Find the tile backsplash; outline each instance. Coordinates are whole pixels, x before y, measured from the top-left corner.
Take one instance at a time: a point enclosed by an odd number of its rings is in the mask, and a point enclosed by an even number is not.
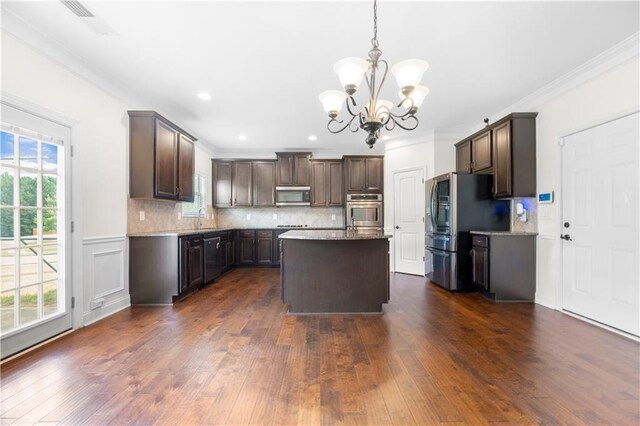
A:
[[[190,217],[182,217],[182,204],[176,202],[134,199],[128,199],[128,214],[127,229],[128,233],[180,230],[187,230],[196,228],[198,218]],[[216,219],[215,210],[211,206],[207,206],[207,218],[202,218],[202,228],[211,228],[216,227]],[[144,220],[140,220],[141,212],[144,212]]]
[[[515,198],[511,200],[511,232],[537,232],[538,228],[537,219],[538,212],[537,199],[534,197],[528,198]],[[516,211],[516,203],[522,203],[527,212],[527,222],[521,222],[518,217]]]
[[[344,209],[341,207],[319,208],[303,207],[284,207],[280,208],[270,207],[264,208],[242,208],[216,209],[216,221],[218,227],[259,228],[274,228],[278,225],[307,225],[311,228],[342,228],[344,225]]]

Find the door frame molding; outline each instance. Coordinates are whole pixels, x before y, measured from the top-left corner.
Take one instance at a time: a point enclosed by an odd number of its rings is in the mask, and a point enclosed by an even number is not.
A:
[[[559,219],[556,231],[562,233],[563,203],[563,150],[566,138],[571,136],[594,128],[632,115],[640,113],[640,104],[633,107],[621,110],[614,114],[608,115],[597,120],[591,121],[580,126],[569,130],[561,134],[556,138],[557,142],[556,147],[557,157],[559,160],[556,167],[558,179],[557,196],[555,200],[558,204]],[[556,309],[564,314],[568,315],[616,333],[634,340],[640,341],[640,338],[607,325],[580,315],[571,312],[564,309],[563,302],[563,292],[565,283],[563,279],[564,267],[564,260],[562,247],[562,241],[560,241],[559,258],[559,267],[557,273],[558,285],[556,289]],[[556,237],[560,234],[556,232]]]
[[[396,273],[396,258],[397,254],[395,249],[396,233],[396,218],[395,211],[396,207],[395,200],[396,193],[395,192],[395,178],[397,174],[406,172],[415,171],[422,171],[423,186],[427,179],[427,165],[422,166],[415,166],[397,169],[392,171],[392,177],[393,197],[392,204],[393,220],[391,232],[393,235],[393,241],[394,239],[393,248],[392,271]],[[424,215],[425,213],[426,197],[423,197],[422,211]],[[423,231],[423,238],[424,236],[424,229]]]
[[[69,242],[70,268],[67,274],[67,279],[71,280],[71,296],[75,298],[75,308],[71,308],[72,329],[80,328],[84,325],[82,316],[83,296],[82,280],[83,274],[83,264],[82,241],[83,229],[82,212],[80,200],[82,196],[80,182],[82,181],[77,153],[69,156],[68,177],[71,181],[70,206],[71,206],[70,219],[74,224],[74,230],[70,234]],[[70,151],[72,146],[76,146],[81,139],[81,126],[79,120],[65,115],[34,102],[2,90],[0,93],[1,103],[68,128],[70,132]]]

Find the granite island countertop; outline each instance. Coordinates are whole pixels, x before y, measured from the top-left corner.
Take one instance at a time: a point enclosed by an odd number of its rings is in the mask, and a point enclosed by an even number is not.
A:
[[[280,235],[279,239],[310,240],[367,240],[388,239],[393,237],[382,232],[376,233],[358,233],[357,231],[349,230],[291,230]]]
[[[500,231],[473,231],[473,230],[469,232],[472,234],[480,235],[497,236],[535,236],[539,234],[536,232],[522,232]]]

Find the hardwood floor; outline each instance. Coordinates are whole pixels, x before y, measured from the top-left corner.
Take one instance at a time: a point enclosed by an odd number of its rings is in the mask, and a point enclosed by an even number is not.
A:
[[[1,415],[3,424],[49,422],[68,424],[424,424],[531,424],[639,424],[639,344],[544,307],[528,304],[494,304],[475,294],[451,294],[417,277],[397,274],[392,277],[391,304],[384,306],[385,315],[288,316],[279,298],[279,271],[275,269],[239,269],[173,307],[133,307],[66,336],[1,366]]]

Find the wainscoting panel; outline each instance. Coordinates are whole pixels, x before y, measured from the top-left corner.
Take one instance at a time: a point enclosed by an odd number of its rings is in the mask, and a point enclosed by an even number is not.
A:
[[[83,243],[84,285],[83,310],[83,324],[87,325],[129,306],[130,302],[128,278],[128,248],[126,236],[111,236],[109,237],[102,237],[84,238]]]

